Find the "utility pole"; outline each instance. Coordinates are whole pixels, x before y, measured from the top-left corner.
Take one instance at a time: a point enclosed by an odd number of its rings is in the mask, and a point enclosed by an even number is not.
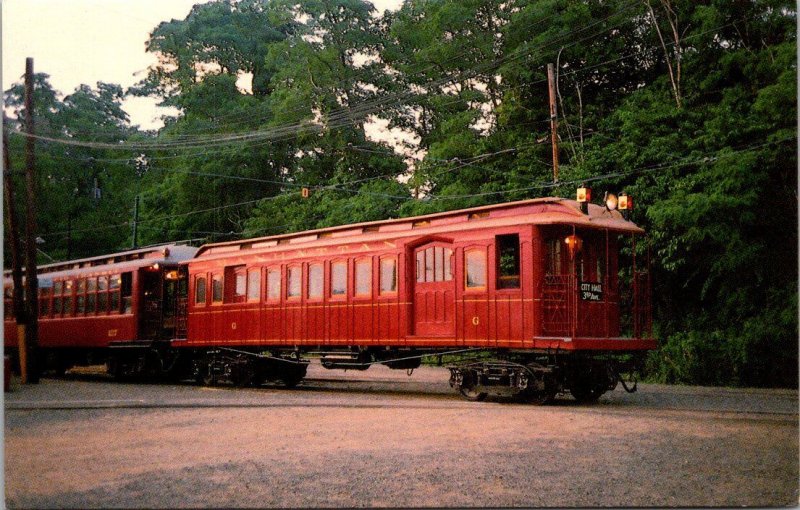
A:
[[[34,83],[33,60],[29,56],[26,60],[24,106],[25,104],[25,129],[27,133],[25,151],[27,200],[26,229],[26,300],[27,304],[26,347],[28,374],[28,383],[39,383],[38,344],[38,291],[36,229],[36,200],[35,149],[33,112],[34,104]]]
[[[132,247],[133,249],[137,248],[138,220],[139,222],[139,195],[136,195],[135,200],[134,212],[134,216],[132,229]]]
[[[23,383],[27,383],[27,361],[25,335],[26,312],[22,274],[22,258],[16,208],[13,176],[11,165],[7,132],[8,120],[3,113],[3,132],[2,132],[4,180],[4,196],[6,207],[6,226],[10,245],[12,268],[13,294],[13,311],[17,326],[17,338],[21,377]]]
[[[559,163],[558,154],[557,114],[556,97],[556,88],[554,74],[554,65],[550,62],[547,66],[547,70],[549,90],[550,118],[553,161],[553,181],[555,184],[558,180]]]

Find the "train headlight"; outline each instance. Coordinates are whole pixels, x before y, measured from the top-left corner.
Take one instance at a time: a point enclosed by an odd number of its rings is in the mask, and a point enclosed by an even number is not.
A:
[[[574,258],[577,253],[581,251],[582,245],[582,239],[576,235],[572,234],[574,235],[567,236],[564,241],[567,246],[570,258]]]
[[[604,201],[607,208],[610,211],[616,210],[618,206],[618,198],[615,194],[606,192],[604,197]]]

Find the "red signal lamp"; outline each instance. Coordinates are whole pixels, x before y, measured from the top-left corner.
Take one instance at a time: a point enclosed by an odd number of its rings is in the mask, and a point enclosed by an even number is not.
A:
[[[588,214],[588,204],[591,200],[591,189],[584,184],[577,189],[576,197],[576,201],[580,204],[580,209],[584,214]]]
[[[618,207],[620,211],[629,210],[633,210],[633,199],[624,193],[620,193],[618,200]]]
[[[584,185],[583,185],[577,189],[576,201],[580,203],[591,202],[591,192],[592,190]]]

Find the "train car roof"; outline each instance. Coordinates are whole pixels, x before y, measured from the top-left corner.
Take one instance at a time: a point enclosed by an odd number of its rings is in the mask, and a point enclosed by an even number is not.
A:
[[[76,259],[37,266],[37,273],[49,279],[70,276],[74,277],[96,273],[112,271],[123,272],[158,263],[164,265],[174,265],[192,258],[199,248],[180,244],[164,244],[87,258]],[[4,283],[11,282],[11,270],[4,270]]]
[[[446,231],[447,227],[457,231],[479,227],[474,220],[481,220],[480,228],[521,224],[555,225],[560,224],[596,229],[605,229],[622,233],[643,234],[644,230],[623,218],[619,211],[610,211],[601,205],[589,204],[587,215],[581,212],[579,203],[573,200],[552,197],[489,205],[417,216],[351,224],[278,235],[202,245],[196,254],[195,259],[239,252],[272,248],[284,249],[318,240],[327,242],[353,241],[355,237],[372,238],[376,234],[389,234],[393,237],[415,236]]]

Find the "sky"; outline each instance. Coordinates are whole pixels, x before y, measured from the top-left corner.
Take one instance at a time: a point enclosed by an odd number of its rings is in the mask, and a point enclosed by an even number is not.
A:
[[[23,78],[26,57],[34,58],[34,71],[47,73],[54,88],[64,94],[68,94],[81,84],[95,85],[99,81],[119,84],[126,88],[145,78],[148,67],[156,62],[155,56],[145,52],[145,44],[151,31],[162,21],[185,18],[194,3],[204,3],[198,0],[2,0],[2,85],[4,91]],[[157,108],[155,98],[132,98],[125,101],[124,107],[130,116],[132,124],[148,129],[160,127],[159,117],[169,111]],[[373,4],[381,12],[387,8],[397,8],[402,0],[373,0]]]

